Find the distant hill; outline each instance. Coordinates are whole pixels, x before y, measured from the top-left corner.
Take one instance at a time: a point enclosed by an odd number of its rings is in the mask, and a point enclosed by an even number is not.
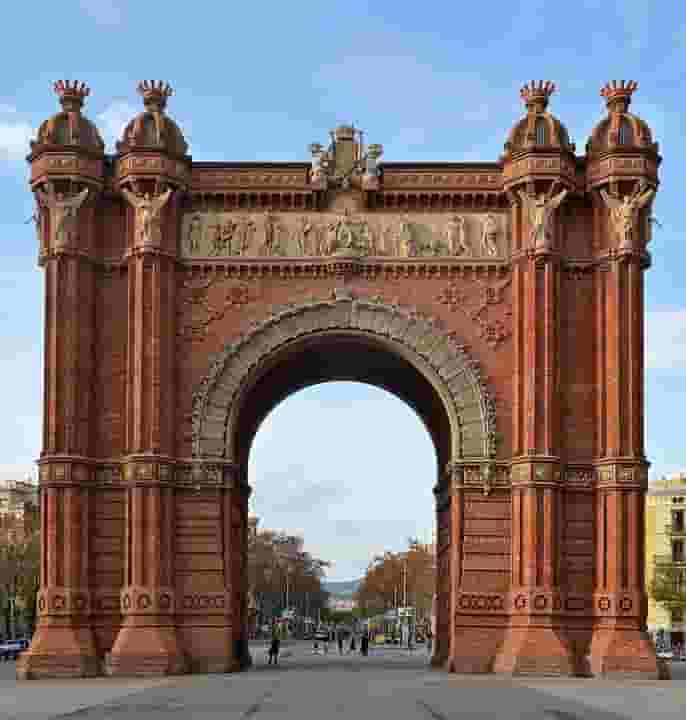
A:
[[[339,597],[349,597],[353,595],[359,587],[361,580],[346,581],[324,581],[323,585],[326,591],[328,591],[331,595]]]

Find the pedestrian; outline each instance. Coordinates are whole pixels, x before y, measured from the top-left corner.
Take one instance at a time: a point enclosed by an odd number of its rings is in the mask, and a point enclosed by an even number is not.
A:
[[[323,643],[324,654],[328,654],[330,637],[330,631],[327,627]]]
[[[369,636],[367,632],[364,632],[361,639],[360,647],[360,651],[363,656],[367,656],[369,647]]]
[[[271,642],[269,649],[269,659],[268,664],[272,664],[272,660],[275,665],[278,664],[278,658],[280,647],[280,639],[278,627],[275,623],[272,628]]]
[[[343,633],[341,628],[337,628],[337,639],[339,654],[342,655],[343,653],[343,644],[344,640]]]
[[[430,627],[427,627],[426,636],[426,643],[428,656],[432,654],[432,650],[433,638],[432,632]]]
[[[356,642],[355,635],[354,631],[352,632],[351,633],[349,651],[351,653],[355,652],[356,648]]]

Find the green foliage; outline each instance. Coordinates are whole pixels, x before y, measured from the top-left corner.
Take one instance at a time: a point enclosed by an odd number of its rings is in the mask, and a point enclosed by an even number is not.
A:
[[[649,591],[652,598],[657,602],[671,608],[686,607],[686,569],[671,564],[656,565],[653,579],[650,585]]]

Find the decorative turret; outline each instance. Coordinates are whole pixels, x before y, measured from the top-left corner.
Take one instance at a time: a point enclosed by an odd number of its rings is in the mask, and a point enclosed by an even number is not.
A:
[[[54,83],[54,91],[59,96],[62,110],[41,124],[37,134],[37,139],[31,143],[32,152],[45,145],[58,146],[75,146],[98,153],[104,153],[104,143],[95,125],[80,113],[85,99],[90,93],[90,89],[84,83],[76,81],[72,82],[60,80]]]
[[[128,123],[117,146],[119,158],[117,165],[117,182],[119,186],[128,185],[135,185],[141,181],[151,180],[155,186],[170,185],[177,187],[187,187],[190,175],[190,158],[187,154],[188,146],[182,133],[178,126],[165,112],[168,99],[174,92],[167,82],[146,80],[138,83],[137,90],[143,99],[144,111]]]
[[[638,87],[638,82],[613,80],[605,84],[599,92],[606,101],[608,114],[594,129],[587,144],[587,165],[586,184],[588,190],[596,190],[609,223],[611,241],[610,247],[622,252],[634,252],[643,253],[650,239],[649,206],[658,184],[657,170],[661,161],[658,151],[658,144],[653,141],[650,129],[645,122],[628,111],[634,93]],[[649,263],[649,255],[644,255],[645,262]]]
[[[657,151],[657,144],[653,143],[651,132],[647,124],[642,120],[628,111],[632,96],[638,87],[637,81],[619,81],[613,80],[601,88],[600,95],[606,99],[608,114],[594,129],[587,145],[587,151],[588,155],[600,153],[606,150],[621,148],[641,148]]]
[[[175,122],[165,114],[167,99],[174,93],[170,85],[161,81],[141,81],[138,86],[137,91],[143,98],[145,111],[130,122],[125,129],[121,140],[117,145],[118,152],[122,153],[137,149],[151,149],[162,150],[170,155],[185,156],[188,147],[181,131]]]
[[[558,119],[547,111],[550,96],[555,92],[556,88],[555,84],[549,81],[532,81],[520,89],[520,95],[524,102],[527,109],[527,115],[513,127],[505,144],[505,157],[509,157],[523,151],[541,148],[556,148],[572,152],[576,148],[570,142],[566,128]]]
[[[104,151],[105,145],[95,125],[82,114],[82,109],[85,99],[90,93],[90,89],[85,83],[77,81],[59,80],[53,84],[54,92],[58,95],[62,109],[40,125],[35,140],[31,142],[31,152],[27,160],[31,163],[31,184],[34,189],[49,181],[68,179],[75,183],[81,181],[91,185],[102,186]]]
[[[551,81],[532,81],[519,89],[528,113],[511,129],[502,158],[505,189],[518,201],[526,204],[528,216],[539,218],[531,226],[529,244],[538,250],[547,251],[553,246],[551,221],[554,209],[564,198],[563,192],[576,189],[576,160],[574,154],[575,146],[571,143],[566,129],[562,123],[547,110],[550,98],[557,88]]]

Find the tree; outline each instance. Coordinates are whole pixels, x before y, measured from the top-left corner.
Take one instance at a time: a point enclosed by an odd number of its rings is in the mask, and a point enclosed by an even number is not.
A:
[[[40,540],[38,532],[34,531],[18,539],[8,536],[4,537],[0,547],[0,584],[4,598],[5,634],[9,637],[14,636],[16,615],[15,611],[17,599],[23,601],[24,609],[28,608],[30,613],[29,623],[33,628],[35,615],[35,598],[39,582]]]
[[[656,602],[661,604],[670,609],[686,608],[686,568],[676,566],[673,562],[672,563],[656,564],[654,570],[654,575],[649,588],[650,595]]]
[[[272,616],[281,608],[285,608],[287,601],[289,606],[296,609],[299,615],[309,615],[313,617],[326,607],[328,593],[324,590],[322,582],[324,571],[328,563],[317,558],[302,549],[304,542],[302,538],[268,530],[263,530],[255,533],[250,539],[248,550],[248,588],[262,621]]]
[[[418,619],[430,616],[436,580],[435,559],[431,549],[414,538],[409,538],[407,550],[400,553],[385,552],[383,556],[376,556],[369,566],[356,594],[356,599],[361,612],[370,614],[403,604],[406,590],[408,605],[416,607]]]

